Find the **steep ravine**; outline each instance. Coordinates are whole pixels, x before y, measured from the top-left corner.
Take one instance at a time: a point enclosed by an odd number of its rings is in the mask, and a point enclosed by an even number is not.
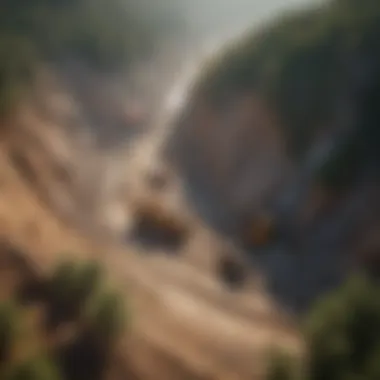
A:
[[[85,133],[85,129],[72,130],[73,122],[81,124],[80,103],[74,103],[66,86],[52,85],[50,79],[38,89],[50,102],[43,102],[43,110],[33,103],[27,103],[12,121],[13,129],[3,138],[0,153],[1,182],[0,235],[19,249],[43,271],[48,269],[64,255],[72,254],[76,257],[95,257],[107,266],[112,281],[119,285],[131,307],[133,318],[132,332],[126,338],[120,354],[134,369],[142,379],[176,379],[186,377],[194,379],[219,379],[228,377],[251,378],[262,372],[265,363],[261,358],[272,344],[282,344],[296,352],[301,348],[295,322],[286,317],[286,313],[279,310],[271,298],[259,284],[254,272],[247,274],[247,286],[241,291],[232,292],[218,275],[218,264],[221,257],[228,256],[245,261],[237,251],[207,229],[188,207],[175,180],[160,194],[149,188],[137,159],[135,170],[121,164],[128,159],[130,152],[128,144],[106,154],[97,148],[91,136]],[[133,208],[146,202],[160,205],[161,212],[174,215],[192,233],[174,256],[168,256],[163,248],[159,246],[151,248],[152,255],[146,255],[147,250],[127,239],[118,239],[126,233],[125,217],[133,226]],[[115,211],[121,212],[119,223],[115,225]]]
[[[132,329],[122,344],[120,355],[133,366],[140,379],[260,379],[265,365],[264,356],[268,348],[275,344],[297,352],[303,351],[297,321],[288,309],[304,309],[314,299],[371,256],[377,255],[379,247],[379,186],[369,165],[344,192],[332,191],[316,182],[311,169],[321,160],[343,125],[344,133],[353,116],[347,110],[345,97],[338,97],[333,118],[312,141],[312,145],[300,162],[289,155],[279,113],[257,88],[238,88],[215,95],[188,92],[189,98],[171,99],[174,110],[157,108],[141,124],[143,130],[152,121],[152,132],[140,140],[131,138],[141,133],[136,123],[126,123],[127,133],[119,131],[125,115],[117,86],[86,71],[88,82],[83,77],[83,68],[71,63],[63,75],[65,81],[52,89],[51,83],[41,82],[41,97],[45,112],[31,103],[16,115],[12,131],[2,143],[0,154],[1,183],[0,224],[2,237],[11,241],[43,268],[49,268],[62,254],[95,257],[109,269],[110,278],[124,291],[133,316]],[[185,229],[187,233],[174,255],[158,243],[149,249],[130,238],[130,228],[134,226],[139,212],[146,211],[171,230]],[[227,259],[239,263],[241,280],[236,287],[221,277],[221,263]],[[122,141],[118,148],[106,150],[83,128],[76,130],[71,126],[91,124],[110,145]],[[169,181],[159,190],[147,182],[147,171],[162,168]],[[164,87],[148,101],[149,107],[168,89]],[[114,96],[117,100],[109,110],[104,99]],[[366,78],[359,76],[358,83],[365,88]],[[95,105],[97,113],[85,112]],[[115,136],[108,127],[108,122],[114,126]],[[137,96],[139,107],[145,98]],[[160,162],[166,152],[169,161]],[[149,89],[149,80],[140,92]],[[126,142],[120,135],[131,137]]]
[[[331,1],[323,7],[299,12],[271,24],[261,33],[249,32],[203,69],[193,85],[187,102],[172,123],[172,131],[165,149],[167,161],[182,180],[185,193],[203,221],[222,236],[227,237],[241,247],[252,261],[252,266],[265,272],[271,290],[282,303],[298,310],[307,308],[319,295],[332,288],[348,274],[366,267],[376,267],[375,258],[379,256],[380,240],[373,237],[379,232],[380,214],[379,203],[378,150],[379,52],[377,43],[379,10],[370,2],[364,4],[358,16],[354,3]],[[352,18],[341,19],[336,15],[352,12]],[[358,38],[356,44],[349,42],[350,32]],[[356,23],[356,16],[368,22]]]

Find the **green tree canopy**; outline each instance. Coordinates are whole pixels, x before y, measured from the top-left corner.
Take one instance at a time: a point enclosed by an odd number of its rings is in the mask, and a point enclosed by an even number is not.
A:
[[[274,357],[268,372],[268,380],[273,378],[305,380],[378,380],[380,373],[380,301],[379,292],[380,288],[378,283],[361,276],[354,276],[339,288],[321,299],[313,307],[306,319],[305,328],[305,336],[308,349],[308,359],[306,363],[306,374],[293,374],[291,365],[283,362],[279,363],[277,357]]]
[[[193,99],[198,99],[200,94],[208,96],[214,100],[232,91],[254,90],[266,98],[278,114],[292,155],[303,156],[322,129],[335,122],[337,106],[344,96],[356,91],[353,76],[359,75],[360,65],[370,60],[375,68],[371,74],[373,86],[371,91],[363,92],[354,99],[353,107],[357,109],[355,140],[360,144],[372,147],[372,153],[380,146],[378,127],[380,119],[377,109],[380,91],[380,46],[378,42],[380,35],[380,2],[372,0],[332,0],[317,8],[309,8],[283,15],[259,31],[255,30],[247,34],[239,41],[235,42],[207,65],[194,85]],[[336,154],[332,160],[337,161]]]

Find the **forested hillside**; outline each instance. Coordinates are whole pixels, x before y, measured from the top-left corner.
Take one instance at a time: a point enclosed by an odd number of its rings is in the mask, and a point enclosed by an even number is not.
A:
[[[304,332],[308,358],[300,365],[280,355],[269,369],[268,379],[346,380],[351,379],[375,380],[379,378],[378,349],[380,343],[379,328],[378,284],[380,264],[379,150],[380,146],[380,3],[375,0],[330,0],[320,5],[281,15],[261,29],[249,31],[208,62],[193,83],[188,101],[173,124],[173,133],[168,144],[167,157],[185,184],[184,189],[203,220],[223,237],[227,237],[244,249],[254,268],[259,268],[265,273],[268,287],[280,302],[300,313],[313,309]],[[357,272],[366,274],[337,290],[347,277]],[[332,294],[325,299],[320,297],[332,290]]]
[[[185,182],[185,190],[202,217],[218,231],[245,247],[253,257],[259,256],[272,275],[276,292],[285,293],[294,301],[296,294],[304,301],[322,288],[329,287],[341,278],[345,260],[375,263],[380,242],[372,237],[377,234],[379,222],[378,186],[380,101],[380,3],[376,1],[331,0],[322,5],[283,14],[262,29],[249,31],[207,63],[194,83],[187,103],[174,123],[173,133],[168,145],[168,156]],[[299,281],[311,284],[300,290]]]
[[[379,96],[380,64],[380,46],[378,42],[380,34],[380,4],[376,1],[335,0],[327,2],[323,7],[292,12],[286,15],[282,15],[262,30],[249,34],[222,53],[211,62],[197,82],[194,98],[206,91],[211,93],[214,98],[233,91],[255,90],[268,99],[280,116],[281,121],[291,152],[299,155],[306,151],[319,131],[337,120],[336,109],[344,95],[347,99],[342,111],[348,113],[350,107],[356,116],[354,128],[361,132],[353,138],[356,142],[354,147],[349,144],[353,154],[362,149],[369,153],[363,144],[369,144],[372,156],[379,144],[377,101]]]

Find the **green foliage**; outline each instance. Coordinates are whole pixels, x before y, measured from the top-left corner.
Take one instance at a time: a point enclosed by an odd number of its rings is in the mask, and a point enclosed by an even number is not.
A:
[[[51,295],[49,301],[49,314],[48,325],[54,327],[63,322],[77,320],[85,320],[90,329],[90,334],[95,340],[108,347],[115,342],[123,331],[126,321],[127,315],[125,311],[122,297],[116,293],[103,291],[103,284],[105,276],[99,264],[93,261],[83,262],[66,261],[58,265],[53,273],[48,285],[51,291]]]
[[[107,292],[99,295],[99,296],[94,302],[89,314],[90,325],[95,335],[104,343],[112,343],[118,338],[123,331],[126,323],[127,317],[121,296],[113,292]]]
[[[100,285],[103,275],[102,270],[99,264],[95,262],[80,263],[72,261],[65,261],[57,266],[50,279],[50,287],[53,297],[58,298],[75,300],[79,302],[86,302],[89,298],[89,297],[95,293]]]
[[[295,368],[294,361],[291,357],[284,352],[280,351],[276,351],[270,355],[269,365],[267,369],[266,376],[266,380],[292,380],[296,377],[296,372]]]
[[[59,370],[53,362],[53,361],[48,358],[42,356],[34,358],[28,360],[17,364],[11,369],[9,374],[6,376],[6,380],[63,380]]]
[[[338,289],[316,303],[306,320],[305,329],[305,335],[308,348],[308,359],[307,364],[308,380],[378,380],[380,373],[380,299],[379,294],[380,286],[365,277],[359,276],[354,276]],[[294,379],[294,376],[289,376],[284,379]],[[284,366],[280,366],[280,370],[284,371]]]
[[[194,87],[193,96],[195,101],[204,95],[210,99],[218,101],[227,93],[250,91],[258,92],[272,105],[280,120],[282,129],[288,145],[289,151],[294,158],[301,160],[312,144],[327,128],[341,127],[338,114],[353,109],[356,113],[351,119],[354,125],[353,147],[338,148],[321,170],[324,174],[320,176],[326,184],[333,187],[343,185],[350,182],[360,168],[375,156],[379,158],[380,135],[378,126],[380,122],[379,108],[380,90],[380,46],[378,42],[380,35],[380,2],[373,0],[352,1],[348,0],[332,0],[317,8],[311,8],[283,15],[258,33],[256,30],[232,45],[213,60],[201,74]],[[367,68],[360,68],[361,62],[373,62],[376,68],[371,75],[372,89],[355,96],[353,104],[347,105],[345,111],[341,105],[344,97],[357,90],[349,87],[353,84],[352,76]],[[341,178],[336,174],[343,171]]]
[[[0,304],[0,362],[8,358],[13,343],[19,331],[19,320],[20,316],[18,308],[11,302],[4,302]]]
[[[26,306],[21,299],[20,305],[12,301],[0,303],[0,378],[6,380],[23,380],[104,379],[112,360],[117,341],[122,336],[126,322],[123,298],[113,291],[104,291],[105,272],[97,261],[76,261],[66,260],[59,264],[49,277],[41,279],[41,286],[47,289],[40,298],[32,300],[40,311],[46,314],[48,325],[41,325],[33,313],[28,313],[29,302]],[[72,339],[62,339],[61,330],[56,328],[65,323],[73,334]],[[44,354],[48,350],[50,358]]]
[[[104,276],[100,266],[95,262],[86,262],[84,263],[72,261],[65,261],[58,265],[48,282],[47,286],[50,295],[49,300],[49,313],[48,324],[53,327],[66,320],[68,321],[79,317],[85,309],[91,298],[95,296],[98,291]]]
[[[78,274],[78,267],[76,263],[71,261],[66,261],[59,264],[54,271],[51,277],[50,282],[50,289],[54,297],[58,298],[61,297],[69,297],[76,293],[77,280]]]
[[[380,309],[379,286],[364,277],[353,277],[344,286],[319,303],[311,314],[308,321],[306,331],[308,341],[310,345],[310,375],[312,380],[322,379],[327,380],[344,379],[348,376],[358,375],[367,380],[378,379],[372,376],[378,369],[374,363],[380,360],[379,352],[380,336]]]
[[[77,278],[78,283],[77,288],[79,297],[82,301],[86,301],[90,296],[94,294],[98,291],[104,276],[103,270],[98,263],[94,261],[90,261],[83,264],[79,267],[78,280]]]

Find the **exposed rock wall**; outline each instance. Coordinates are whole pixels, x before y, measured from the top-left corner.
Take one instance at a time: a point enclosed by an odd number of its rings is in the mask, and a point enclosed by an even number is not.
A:
[[[233,47],[210,69],[205,69],[187,102],[176,119],[166,148],[168,160],[182,179],[189,199],[207,223],[245,248],[255,263],[267,273],[271,289],[285,302],[302,309],[319,294],[335,285],[351,270],[358,269],[368,253],[360,253],[363,241],[371,240],[371,258],[380,254],[380,246],[368,237],[380,222],[378,161],[379,135],[375,132],[380,119],[375,104],[379,104],[379,49],[372,39],[380,33],[371,23],[380,13],[377,7],[361,16],[354,13],[351,18],[370,17],[366,23],[350,25],[360,37],[358,44],[348,48],[345,41],[348,31],[336,14],[352,11],[349,4],[333,2],[330,8],[297,15],[269,28],[256,38],[249,37]],[[326,25],[324,34],[312,24],[318,22],[318,17],[333,19],[331,29]],[[304,32],[309,31],[312,39],[299,43],[296,37]],[[295,139],[300,153],[293,153]],[[270,66],[276,59],[280,69]],[[258,238],[262,230],[267,239]],[[289,48],[287,55],[280,55]]]

